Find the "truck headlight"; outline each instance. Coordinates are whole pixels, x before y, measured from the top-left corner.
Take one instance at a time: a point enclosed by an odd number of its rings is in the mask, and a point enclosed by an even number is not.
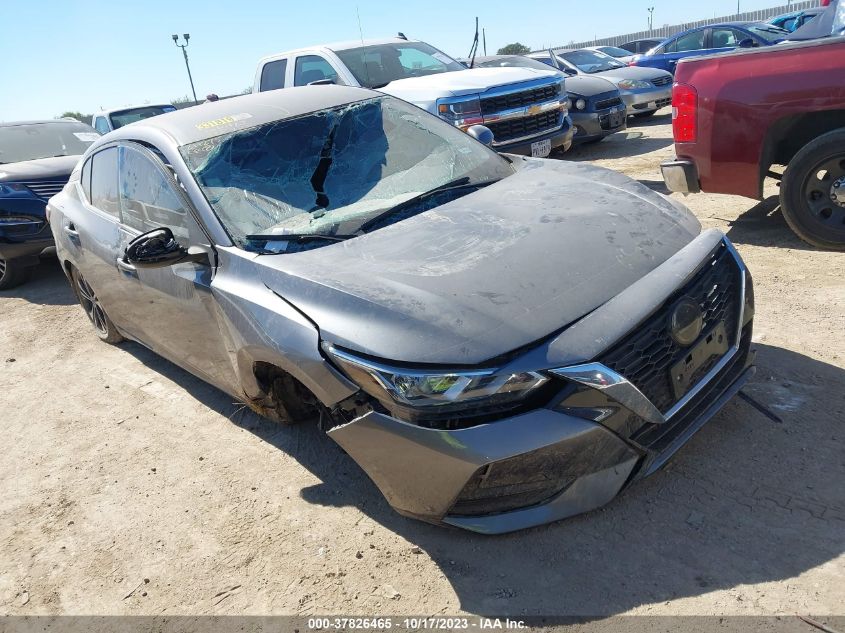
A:
[[[393,367],[358,357],[324,343],[323,348],[350,379],[390,409],[393,403],[405,408],[422,409],[462,409],[471,406],[499,406],[523,399],[532,391],[549,381],[548,377],[535,372],[502,372],[496,369],[462,370],[416,369]]]
[[[438,115],[456,126],[464,130],[473,125],[483,124],[483,119],[479,97],[477,96],[463,97],[445,98],[437,100],[437,111]]]
[[[642,80],[623,79],[616,83],[620,89],[627,90],[642,89],[651,88],[652,84],[650,82]]]

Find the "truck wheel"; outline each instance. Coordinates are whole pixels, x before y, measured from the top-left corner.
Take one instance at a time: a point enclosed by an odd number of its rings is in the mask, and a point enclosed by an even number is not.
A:
[[[18,286],[26,282],[31,277],[34,267],[27,265],[22,265],[13,260],[0,259],[0,290],[10,289]]]
[[[841,251],[845,250],[845,129],[839,129],[820,136],[802,148],[789,163],[784,173],[780,193],[781,210],[786,221],[792,230],[804,241],[819,248]]]

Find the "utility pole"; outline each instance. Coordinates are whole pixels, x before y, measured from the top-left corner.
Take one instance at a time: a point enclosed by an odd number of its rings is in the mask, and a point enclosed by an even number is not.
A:
[[[183,34],[185,42],[184,44],[178,44],[178,35],[174,34],[172,36],[173,41],[178,47],[182,49],[192,91],[195,104],[198,104],[198,102],[195,91],[189,64],[188,56],[186,50],[189,43],[190,34],[187,33]]]
[[[482,27],[482,33],[483,47],[484,55],[487,56],[486,39],[486,29]]]
[[[649,14],[648,23],[649,28],[649,32],[653,32],[653,14],[655,7],[652,6],[647,9]]]

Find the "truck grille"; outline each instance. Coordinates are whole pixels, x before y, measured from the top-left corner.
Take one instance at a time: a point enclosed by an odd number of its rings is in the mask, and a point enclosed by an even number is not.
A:
[[[600,100],[595,103],[595,110],[603,110],[611,108],[622,104],[621,98],[617,97],[613,97]]]
[[[561,87],[560,83],[555,83],[547,86],[501,95],[484,98],[481,99],[481,107],[482,115],[489,115],[512,109],[541,103],[552,100],[559,97],[561,93]]]
[[[652,84],[657,87],[665,86],[666,85],[671,84],[673,80],[673,76],[662,76],[652,80]]]
[[[561,125],[561,112],[558,108],[537,115],[487,124],[488,128],[493,132],[495,141],[498,144],[511,140],[538,134],[555,129]]]
[[[670,376],[670,368],[687,354],[690,348],[682,347],[674,341],[669,332],[668,323],[670,312],[681,297],[688,297],[698,302],[704,316],[703,332],[708,332],[720,322],[724,322],[728,337],[728,347],[734,346],[740,315],[741,269],[724,243],[711,254],[710,259],[688,284],[669,299],[662,307],[612,350],[598,360],[622,375],[633,384],[662,412],[668,411],[677,401]],[[718,362],[719,358],[714,358],[700,369],[701,377]]]
[[[56,181],[20,181],[20,184],[23,184],[39,197],[45,200],[60,192],[68,180],[58,180]]]

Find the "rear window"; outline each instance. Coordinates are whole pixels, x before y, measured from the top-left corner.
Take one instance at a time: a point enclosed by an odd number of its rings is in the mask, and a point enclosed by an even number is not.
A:
[[[762,24],[751,25],[746,27],[751,33],[768,43],[774,43],[779,42],[785,39],[789,36],[789,32],[774,25],[760,23]]]
[[[53,157],[83,154],[91,143],[99,137],[98,133],[88,125],[79,122],[67,121],[0,126],[0,164],[5,164]]]
[[[118,111],[111,113],[109,117],[113,128],[117,129],[131,123],[163,114],[168,112],[172,112],[177,109],[171,105],[165,105],[163,106],[145,106]]]

